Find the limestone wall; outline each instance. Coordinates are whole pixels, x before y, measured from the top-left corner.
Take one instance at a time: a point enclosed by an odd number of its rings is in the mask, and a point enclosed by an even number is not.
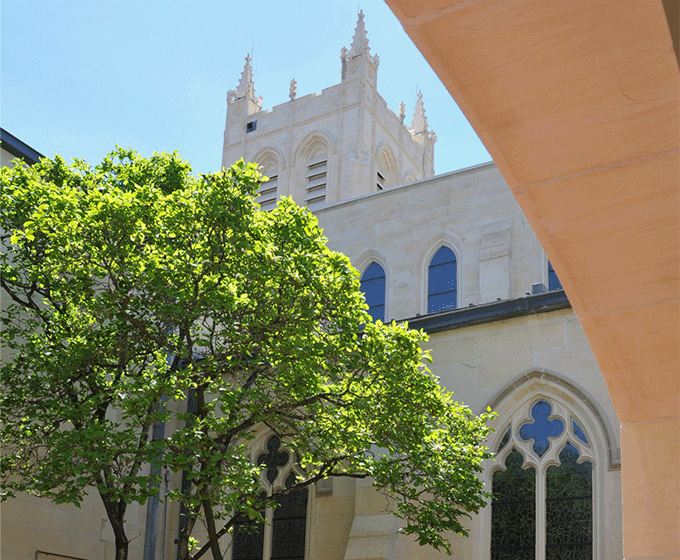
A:
[[[261,163],[265,151],[272,150],[278,165],[279,196],[291,196],[300,203],[304,203],[304,177],[307,163],[305,152],[306,144],[317,136],[327,145],[329,166],[327,204],[333,203],[376,191],[376,177],[379,153],[386,150],[389,155],[391,179],[388,188],[400,184],[407,180],[421,179],[433,175],[432,154],[427,155],[425,147],[417,142],[406,127],[392,111],[370,82],[358,78],[324,89],[320,95],[312,94],[275,106],[271,109],[248,113],[245,97],[229,103],[225,130],[222,165],[226,167],[242,157],[246,160]],[[247,123],[255,123],[248,132]]]
[[[365,196],[317,211],[317,215],[332,248],[347,254],[361,273],[375,259],[385,268],[387,281],[386,318],[402,319],[427,313],[427,269],[431,258],[439,247],[446,244],[456,253],[458,264],[458,308],[503,299],[520,297],[531,291],[532,283],[539,282],[547,283],[547,261],[544,253],[497,169],[491,164],[439,176]]]

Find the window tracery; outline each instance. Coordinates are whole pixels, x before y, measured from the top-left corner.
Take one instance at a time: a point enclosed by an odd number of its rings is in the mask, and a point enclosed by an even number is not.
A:
[[[519,408],[501,431],[503,435],[497,446],[496,464],[491,475],[491,491],[490,560],[585,560],[593,558],[593,468],[596,456],[582,421],[574,416],[571,410],[560,401],[540,396]]]
[[[304,560],[305,556],[306,524],[308,489],[304,488],[276,498],[277,508],[268,508],[265,514],[266,523],[247,522],[236,524],[232,542],[232,560]],[[266,439],[263,449],[253,451],[257,465],[262,467],[261,478],[263,488],[262,497],[283,489],[292,487],[301,474],[297,458],[293,452],[283,447],[281,440],[277,435],[270,435]]]

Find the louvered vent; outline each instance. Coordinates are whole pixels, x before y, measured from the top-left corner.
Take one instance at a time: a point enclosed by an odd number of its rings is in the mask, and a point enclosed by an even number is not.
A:
[[[312,210],[325,206],[327,179],[327,160],[325,155],[324,155],[309,161],[306,177],[306,195],[305,199],[307,207]]]
[[[380,192],[380,190],[384,190],[385,184],[385,178],[382,173],[379,170],[377,173],[377,188]]]
[[[262,210],[271,210],[275,207],[277,199],[278,175],[269,175],[269,181],[260,184],[259,197],[258,201]]]

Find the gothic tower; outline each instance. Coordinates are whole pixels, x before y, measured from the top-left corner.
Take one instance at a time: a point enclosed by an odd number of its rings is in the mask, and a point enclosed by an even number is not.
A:
[[[341,82],[317,93],[298,98],[296,80],[291,81],[288,101],[267,110],[262,110],[262,97],[256,97],[250,56],[246,58],[246,63],[237,88],[228,92],[222,165],[227,166],[240,158],[257,162],[271,181],[262,186],[260,202],[265,210],[272,207],[278,197],[288,195],[313,210],[352,198],[432,176],[435,135],[428,129],[421,94],[419,93],[411,126],[405,127],[403,103],[398,116],[389,109],[377,90],[377,74],[380,57],[371,54],[363,15],[360,11],[350,49],[341,49]]]

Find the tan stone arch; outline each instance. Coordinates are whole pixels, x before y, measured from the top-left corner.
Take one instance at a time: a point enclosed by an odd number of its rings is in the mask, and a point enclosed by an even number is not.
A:
[[[304,165],[309,158],[315,155],[325,148],[325,152],[330,156],[335,150],[335,144],[331,134],[323,130],[314,130],[306,135],[298,144],[294,152],[292,160],[292,165],[296,167],[300,165]]]
[[[283,153],[277,147],[265,147],[257,152],[257,153],[252,159],[253,162],[257,163],[259,167],[264,171],[261,172],[267,171],[273,168],[280,172],[280,171],[285,165],[285,159]]]
[[[414,172],[410,171],[404,175],[404,176],[402,180],[402,184],[406,184],[416,182],[417,178]]]
[[[385,270],[386,276],[389,272],[388,267],[388,259],[385,253],[380,249],[376,247],[372,247],[361,253],[357,258],[353,260],[353,265],[358,269],[360,276],[368,266],[373,262],[377,262]]]
[[[301,202],[311,210],[316,210],[325,206],[329,197],[330,187],[332,187],[333,165],[331,161],[331,155],[333,151],[333,139],[326,131],[317,130],[308,134],[299,144],[295,151],[293,158],[293,171],[291,175],[291,193],[295,199]]]
[[[513,405],[530,393],[542,392],[547,395],[552,394],[577,407],[577,413],[581,416],[591,420],[593,430],[599,433],[606,453],[607,464],[609,470],[618,470],[621,466],[621,454],[618,439],[611,423],[605,411],[595,398],[584,388],[575,382],[552,370],[541,368],[533,368],[521,374],[502,387],[490,400],[484,408],[489,407],[497,412],[499,417],[493,422],[497,425],[501,422],[504,414],[508,414]],[[500,442],[498,431],[490,440],[491,444]],[[499,430],[504,426],[499,426]]]
[[[604,535],[607,524],[605,486],[605,472],[620,469],[620,455],[613,428],[605,412],[594,397],[576,383],[554,371],[534,367],[521,374],[506,384],[488,401],[487,406],[499,414],[489,425],[497,431],[489,436],[487,443],[492,451],[497,452],[495,460],[486,462],[481,476],[488,490],[492,489],[493,473],[504,469],[505,459],[514,448],[525,458],[523,468],[531,467],[535,469],[537,480],[537,505],[546,501],[538,479],[545,476],[546,470],[551,466],[559,464],[555,457],[567,442],[577,448],[580,457],[579,462],[588,461],[593,464],[593,502],[593,559],[598,560],[604,559],[606,544]],[[530,410],[538,400],[548,400],[552,409],[550,419],[559,418],[564,424],[564,432],[552,439],[548,451],[538,460],[529,450],[531,441],[522,440],[518,434],[520,426],[531,420]],[[488,560],[490,555],[492,507],[486,507],[481,510],[479,517],[481,535],[476,556],[482,560]],[[586,436],[588,443],[581,441],[572,430],[572,421],[576,422]],[[537,550],[545,550],[545,533],[537,530]],[[509,441],[499,450],[499,444],[510,429]]]

